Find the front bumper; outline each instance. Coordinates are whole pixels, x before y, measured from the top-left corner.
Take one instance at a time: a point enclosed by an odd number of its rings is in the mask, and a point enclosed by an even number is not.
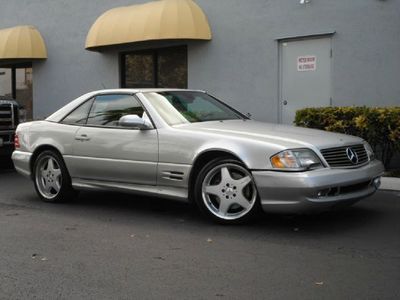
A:
[[[263,210],[267,212],[300,213],[326,210],[342,204],[353,203],[365,197],[373,194],[377,189],[378,180],[374,182],[375,179],[380,178],[384,172],[384,168],[381,162],[375,160],[362,167],[351,169],[336,169],[326,168],[303,172],[252,171],[256,183]]]

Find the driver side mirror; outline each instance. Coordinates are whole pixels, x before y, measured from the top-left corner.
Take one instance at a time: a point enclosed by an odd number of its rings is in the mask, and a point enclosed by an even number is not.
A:
[[[131,114],[133,115],[126,115],[120,118],[118,124],[123,127],[132,128],[137,128],[141,130],[144,130],[153,129],[153,127],[150,121],[144,119],[135,114]]]

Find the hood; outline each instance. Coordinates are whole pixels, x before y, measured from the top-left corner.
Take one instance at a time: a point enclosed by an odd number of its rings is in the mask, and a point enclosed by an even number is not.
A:
[[[287,125],[259,122],[251,120],[228,120],[226,121],[218,121],[195,123],[179,125],[174,126],[175,129],[190,130],[195,132],[212,133],[228,137],[247,138],[276,144],[287,148],[300,147],[308,147],[311,145],[319,149],[344,146],[363,143],[363,139],[348,135],[329,132],[320,130],[303,128]]]

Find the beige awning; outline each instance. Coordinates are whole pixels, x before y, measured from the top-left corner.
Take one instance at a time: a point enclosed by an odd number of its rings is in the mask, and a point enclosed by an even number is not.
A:
[[[135,5],[115,8],[107,11],[98,18],[92,26],[87,36],[85,49],[92,50],[98,50],[100,47],[146,41],[157,40],[180,39],[211,40],[211,31],[206,17],[201,8],[193,0],[161,0],[139,5]]]
[[[31,26],[18,26],[13,28],[0,29],[0,62],[29,61],[39,59],[47,59],[47,52],[45,44],[43,39],[40,33],[35,27]]]

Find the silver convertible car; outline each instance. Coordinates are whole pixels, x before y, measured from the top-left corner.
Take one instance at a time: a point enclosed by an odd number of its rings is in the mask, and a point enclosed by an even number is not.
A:
[[[39,197],[45,201],[54,202],[69,200],[77,190],[113,190],[153,195],[194,202],[203,213],[220,223],[242,222],[254,216],[262,209],[268,212],[297,213],[328,209],[337,206],[353,204],[360,199],[374,193],[380,185],[380,178],[385,168],[376,158],[368,143],[357,137],[283,125],[263,123],[251,120],[246,116],[203,91],[163,89],[117,89],[91,92],[80,97],[65,106],[44,120],[25,123],[18,126],[15,138],[15,150],[12,157],[17,170],[32,179]]]

